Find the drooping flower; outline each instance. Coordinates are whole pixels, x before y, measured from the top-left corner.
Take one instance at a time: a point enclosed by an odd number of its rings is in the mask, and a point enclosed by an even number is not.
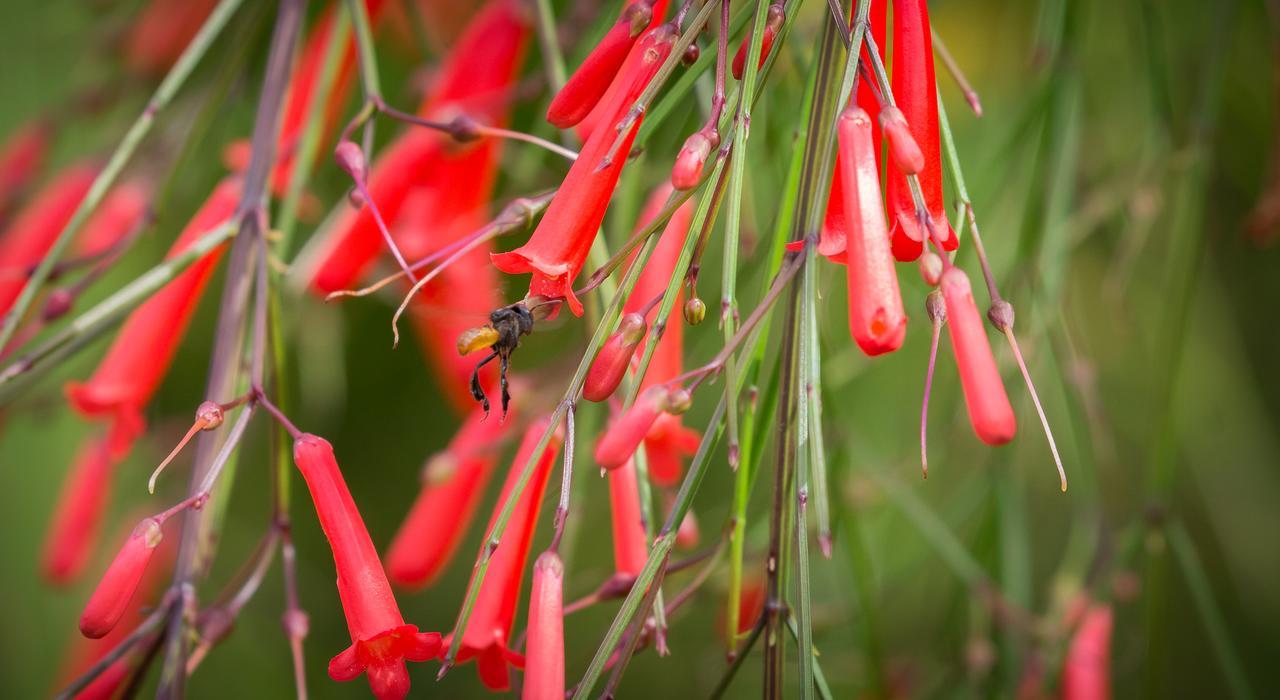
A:
[[[69,383],[66,393],[74,407],[83,415],[92,417],[128,411],[139,411],[146,405],[166,374],[204,289],[224,249],[225,243],[212,250],[173,278],[130,314],[91,379],[84,383]],[[228,179],[219,184],[171,247],[168,258],[179,254],[232,217],[239,203],[241,186],[236,179]]]
[[[609,336],[589,368],[583,387],[583,398],[595,402],[605,401],[615,392],[630,365],[636,350],[647,333],[647,324],[643,316],[634,312],[624,314],[617,330]]]
[[[143,611],[157,603],[167,584],[169,571],[177,550],[178,537],[162,538],[145,571],[134,595],[135,604],[127,607],[123,616],[111,631],[101,638],[91,639],[85,637],[77,631],[69,641],[68,648],[62,653],[63,661],[59,673],[59,686],[66,686],[81,676],[128,637],[144,619]],[[131,653],[118,660],[75,696],[77,700],[110,700],[127,679],[139,660],[139,654]],[[127,540],[138,523],[144,516],[140,513],[126,521],[128,526],[120,535],[119,540]]]
[[[420,662],[435,658],[440,651],[441,639],[439,633],[423,633],[415,626],[404,622],[381,562],[355,503],[345,483],[330,444],[318,436],[304,433],[294,441],[294,459],[310,491],[320,524],[331,547],[337,572],[337,586],[353,644],[329,660],[328,673],[334,681],[350,681],[363,673],[367,675],[373,695],[381,700],[404,698],[409,693],[410,681],[405,661]]]
[[[1110,683],[1110,647],[1113,625],[1113,613],[1110,606],[1101,604],[1090,604],[1085,610],[1073,636],[1064,663],[1062,675],[1061,696],[1062,700],[1109,700],[1111,696]]]
[[[928,214],[939,239],[946,250],[954,250],[959,243],[947,220],[944,203],[937,95],[931,33],[926,0],[894,0],[892,90],[916,144],[924,154],[924,165],[918,176]],[[912,261],[919,257],[930,235],[918,219],[906,176],[896,168],[888,170],[886,194],[890,219],[893,252],[899,261]]]
[[[925,168],[924,155],[912,134],[901,110],[895,107],[887,107],[882,110],[879,120],[889,146],[888,151],[895,166],[903,174],[918,174]]]
[[[145,517],[134,529],[108,568],[86,605],[78,624],[84,636],[96,639],[104,636],[114,628],[124,614],[140,583],[149,563],[162,537],[159,519]]]
[[[626,67],[637,61],[644,50],[642,41],[635,41],[631,46],[624,60],[612,79],[603,95],[595,103],[588,115],[575,125],[575,131],[581,141],[586,142],[595,130],[603,124],[607,130],[616,123],[614,105],[620,93],[626,90],[628,82]],[[652,0],[651,19],[645,31],[652,31],[661,25],[667,13],[670,0]],[[624,113],[630,105],[622,109]]]
[[[617,573],[633,577],[638,575],[644,566],[648,556],[648,539],[642,518],[636,471],[633,460],[629,459],[622,466],[608,473],[615,570]]]
[[[636,313],[642,311],[659,295],[665,291],[673,274],[689,231],[693,213],[693,203],[691,199],[674,212],[624,306],[625,312]],[[699,432],[683,427],[681,416],[664,413],[657,418],[645,437],[650,479],[659,485],[670,485],[679,481],[684,457],[693,454],[701,437]],[[647,371],[641,381],[641,390],[668,382],[683,373],[683,325],[677,320],[669,320],[656,346]],[[664,186],[656,189],[651,195],[637,223],[637,230],[651,222],[663,209],[671,190]]]
[[[532,472],[512,511],[500,544],[491,556],[487,573],[478,593],[471,617],[463,635],[457,660],[459,664],[475,657],[480,680],[491,690],[506,690],[509,686],[508,663],[523,668],[525,659],[510,648],[512,627],[527,559],[546,487],[561,441],[559,434],[554,434],[540,455],[533,454],[549,421],[543,419],[534,422],[527,428],[486,531],[491,530],[505,502],[513,490],[527,462],[537,456]]]
[[[666,385],[655,385],[645,390],[638,395],[633,405],[610,424],[597,443],[594,454],[596,462],[605,469],[617,469],[628,462],[668,404],[672,392]]]
[[[437,250],[482,224],[501,157],[502,139],[483,138],[466,144],[453,143],[448,135],[414,126],[382,151],[369,170],[368,192],[385,219],[400,250],[411,262]],[[464,114],[485,125],[502,126],[509,119],[512,89],[531,30],[527,11],[513,0],[491,0],[470,24],[449,53],[432,88],[418,108],[420,117],[446,122]],[[308,255],[311,259],[310,288],[321,295],[350,287],[367,272],[387,248],[370,206],[343,212],[330,231]],[[402,226],[402,219],[413,207],[419,207],[414,221]],[[475,224],[452,225],[461,216],[474,217]]]
[[[563,618],[563,590],[564,568],[560,557],[553,551],[546,551],[534,563],[529,609],[526,668],[522,696],[523,700],[562,700],[565,696]]]
[[[850,333],[861,349],[872,356],[896,350],[901,346],[905,336],[907,319],[904,311],[883,211],[873,140],[874,129],[869,115],[858,107],[851,107],[843,112],[838,121],[840,164],[844,185],[843,193],[848,227],[846,246]]]
[[[124,41],[125,60],[128,66],[137,73],[147,76],[161,75],[175,63],[197,33],[217,3],[217,0],[151,0],[133,22]]]
[[[386,560],[388,576],[397,584],[413,588],[425,586],[433,582],[450,560],[467,529],[499,456],[495,446],[508,424],[486,419],[483,410],[475,408],[447,448],[428,462],[424,474],[422,489],[387,551]]]
[[[987,444],[998,445],[1010,442],[1016,433],[1016,420],[986,335],[984,325],[973,298],[970,281],[963,271],[956,267],[950,267],[942,276],[940,288],[944,299],[951,340],[972,427],[979,438]]]
[[[624,6],[617,21],[600,40],[553,98],[546,113],[547,121],[559,128],[568,128],[583,120],[600,100],[621,69],[631,49],[641,35],[648,30],[655,19],[653,0],[629,0]]]
[[[96,175],[96,169],[84,164],[77,164],[59,173],[39,194],[32,202],[21,210],[0,238],[0,316],[8,312],[26,284],[30,269],[41,261],[71,218],[76,208],[88,191]]]
[[[776,2],[768,7],[766,21],[762,36],[762,43],[757,68],[761,68],[769,55],[776,36],[781,30],[786,15],[782,3]],[[750,47],[751,33],[748,33],[743,39],[732,61],[731,70],[734,78],[741,80],[744,74],[747,53]]]
[[[140,430],[138,426],[125,419],[116,421],[109,433],[91,437],[80,449],[62,487],[47,534],[42,561],[42,572],[46,579],[55,584],[67,583],[80,575],[88,561],[110,493],[111,478],[120,459]]]
[[[832,262],[844,264],[849,224],[845,209],[844,181],[841,164],[842,156],[838,149],[834,154],[834,168],[825,213],[816,251]],[[877,41],[880,55],[883,60],[886,30],[887,0],[872,0],[870,4],[869,24],[872,35]],[[857,106],[874,118],[880,111],[879,99],[873,87],[866,79],[858,81],[855,96]],[[881,144],[879,131],[873,134],[873,149],[878,170],[880,161]],[[789,250],[798,251],[802,249],[802,242],[797,241],[787,245]],[[863,45],[863,60],[868,61],[868,47]],[[851,16],[856,4],[851,10]]]
[[[514,251],[493,255],[493,263],[499,270],[511,274],[533,273],[528,294],[564,299],[574,315],[582,315],[583,307],[573,292],[572,284],[583,266],[609,204],[615,186],[641,121],[637,119],[628,131],[612,161],[604,163],[615,139],[615,131],[610,128],[597,129],[587,141],[528,242]],[[674,28],[665,24],[646,33],[625,65],[619,79],[625,85],[609,105],[609,117],[605,123],[616,124],[648,84],[671,50],[675,39]]]

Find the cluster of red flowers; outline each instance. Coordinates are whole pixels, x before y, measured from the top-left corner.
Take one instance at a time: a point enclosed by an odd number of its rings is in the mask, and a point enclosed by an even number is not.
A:
[[[560,130],[575,128],[584,143],[525,245],[503,253],[472,234],[488,222],[504,140],[416,127],[397,137],[366,165],[364,152],[343,134],[336,158],[356,183],[351,206],[343,205],[293,267],[308,290],[322,297],[361,282],[391,249],[412,281],[414,268],[450,253],[414,297],[410,313],[428,359],[462,424],[452,442],[423,466],[420,492],[382,560],[326,440],[294,429],[258,386],[228,404],[204,403],[189,434],[221,427],[224,409],[266,406],[294,435],[293,456],[331,549],[352,644],[331,658],[327,673],[338,682],[365,675],[376,698],[401,698],[410,692],[405,661],[475,662],[482,682],[496,691],[510,687],[510,667],[525,668],[525,698],[560,698],[564,695],[563,568],[555,543],[528,566],[542,503],[564,437],[548,418],[529,419],[523,410],[495,421],[474,404],[486,387],[468,380],[477,368],[453,350],[455,339],[473,328],[475,316],[503,308],[498,272],[532,275],[525,300],[514,305],[529,323],[553,317],[563,303],[577,317],[585,311],[574,286],[586,263],[646,112],[635,107],[672,57],[688,7],[669,20],[666,0],[630,0],[550,103],[545,119]],[[925,0],[894,0],[892,94],[864,80],[836,121],[836,161],[816,252],[847,269],[849,336],[868,357],[893,352],[903,345],[908,325],[895,264],[915,261],[934,292],[928,309],[936,330],[946,320],[973,431],[994,446],[1012,440],[1017,425],[967,275],[951,261],[960,239],[945,217],[939,119],[929,22]],[[683,323],[669,323],[655,310],[674,277],[686,277],[694,190],[721,137],[711,122],[685,142],[667,183],[654,190],[635,226],[637,239],[671,208],[610,334],[586,370],[582,397],[609,406],[612,418],[594,445],[594,462],[608,473],[616,581],[629,588],[650,556],[652,537],[642,515],[638,461],[653,484],[669,497],[703,436],[682,423],[702,370],[684,368]],[[43,571],[52,582],[69,582],[86,567],[108,501],[113,472],[145,429],[144,412],[165,376],[225,246],[215,246],[131,312],[90,379],[67,384],[66,397],[81,417],[109,424],[89,437],[69,473],[49,530]],[[517,80],[534,29],[528,9],[515,0],[490,0],[475,14],[440,66],[412,121],[505,129],[517,99]],[[313,169],[298,154],[311,113],[319,113],[330,138],[353,86],[357,49],[354,38],[335,36],[335,7],[315,21],[288,83],[270,188],[283,197],[296,169]],[[404,622],[391,583],[412,589],[432,584],[455,554],[518,422],[524,431],[486,532],[505,527],[500,543],[485,541],[474,583],[479,588],[464,627],[443,636]],[[97,168],[81,163],[59,173],[16,215],[0,243],[0,313],[8,309],[94,182]],[[79,625],[85,637],[100,638],[140,624],[129,607],[140,589],[154,597],[155,561],[166,519],[206,503],[206,489],[134,526],[87,603]],[[129,62],[145,74],[170,66],[214,3],[153,2],[131,34]],[[181,255],[221,226],[237,225],[257,209],[241,179],[251,148],[235,143],[225,153],[231,170],[174,241],[168,257]],[[115,187],[85,229],[78,251],[86,260],[110,255],[144,217],[149,187],[132,181]],[[50,134],[35,125],[18,132],[0,152],[0,197],[25,187],[41,165]],[[1082,624],[1064,674],[1070,687],[1093,684],[1110,626],[1109,612],[1090,612]],[[783,36],[789,7],[779,1],[768,8],[757,67],[763,67]],[[314,108],[325,56],[340,38],[340,65],[326,104]],[[524,577],[533,569],[524,656],[514,630]],[[131,662],[122,658],[120,667],[98,678],[89,696],[107,697],[128,677]],[[871,2],[870,35],[878,47],[886,46],[888,0]],[[748,59],[748,37],[733,56],[731,74],[741,80]],[[482,343],[518,343],[526,328],[506,340],[495,319]],[[364,9],[375,23],[396,3],[366,0]],[[992,322],[1007,334],[1013,319],[993,300]],[[630,374],[630,401],[617,395]],[[503,388],[511,346],[501,355]],[[690,325],[699,323],[704,310],[685,314]]]

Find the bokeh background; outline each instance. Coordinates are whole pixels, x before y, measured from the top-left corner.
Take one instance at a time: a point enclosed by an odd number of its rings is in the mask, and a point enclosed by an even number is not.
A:
[[[1030,642],[1051,667],[1063,647],[1063,609],[1085,581],[1113,601],[1116,617],[1111,667],[1116,697],[1264,697],[1276,692],[1280,637],[1280,431],[1280,333],[1275,328],[1280,289],[1280,218],[1252,215],[1259,203],[1280,197],[1276,138],[1277,10],[1275,2],[941,0],[931,4],[935,25],[982,96],[985,114],[976,120],[942,69],[938,71],[968,182],[999,282],[1018,309],[1018,328],[1073,484],[1060,494],[1049,453],[1006,347],[996,348],[1023,429],[1013,445],[992,451],[970,433],[949,352],[941,356],[930,425],[930,477],[918,476],[918,415],[929,336],[921,283],[911,267],[902,266],[903,294],[913,318],[903,351],[869,362],[848,339],[841,272],[821,262],[823,382],[836,538],[833,559],[813,561],[816,645],[836,697],[858,697],[884,684],[909,697],[1012,697],[1031,660]],[[331,307],[297,298],[287,308],[300,425],[332,440],[376,543],[386,544],[412,501],[422,460],[444,445],[456,424],[412,339],[393,352],[386,329],[391,307],[373,299]],[[106,344],[104,338],[4,411],[0,445],[0,697],[29,698],[51,694],[93,576],[69,588],[50,588],[38,576],[40,544],[63,475],[88,428],[65,407],[60,384],[87,375]],[[0,2],[0,135],[39,115],[58,115],[55,164],[108,154],[154,85],[123,70],[117,44],[139,3],[132,0]],[[221,149],[250,131],[274,3],[250,1],[239,13],[130,167],[161,182],[155,226],[87,298],[100,299],[153,263],[223,172]],[[115,479],[107,539],[142,513],[175,500],[186,480],[187,457],[175,464],[156,498],[146,496],[145,477],[181,433],[204,384],[216,304],[206,298],[162,391],[147,411],[151,432]],[[746,206],[747,247],[771,227],[824,2],[809,0],[753,122]],[[276,567],[231,634],[197,670],[188,689],[194,698],[291,697],[290,655],[279,623],[283,587]],[[670,658],[639,654],[623,685],[623,697],[706,696],[725,668],[720,620],[727,577],[720,572],[673,621]],[[312,697],[364,697],[364,681],[340,686],[325,678],[324,662],[349,643],[334,588],[331,559],[306,498],[293,502],[302,602],[313,620],[306,648]],[[270,493],[269,432],[257,425],[243,449],[209,595],[234,576],[267,525]],[[566,599],[587,594],[612,571],[605,485],[586,468],[576,484]],[[669,119],[628,174],[605,228],[615,242],[630,229],[639,197],[663,177],[679,144],[702,120],[692,104],[686,117]],[[413,105],[416,84],[454,34],[439,26],[428,32],[384,32],[379,45],[383,82],[396,104]],[[406,620],[443,632],[453,622],[481,534],[473,528],[448,574],[429,590],[399,597]],[[546,392],[559,392],[586,338],[580,323],[562,322],[527,339],[516,369],[535,372]],[[507,147],[500,201],[554,184],[564,166],[519,145]],[[568,619],[568,678],[578,678],[617,608],[613,602]],[[732,480],[721,453],[694,505],[708,543],[726,519]],[[414,697],[483,697],[471,665],[434,683],[435,664],[413,666]],[[1010,599],[1037,615],[1026,629],[998,625],[966,574],[975,565]],[[748,566],[763,571],[768,480],[752,496]],[[715,354],[720,332],[709,323],[687,333],[690,362]],[[326,162],[315,179],[318,201],[341,204],[343,176]],[[758,299],[761,258],[743,255],[745,309]],[[749,659],[729,696],[758,694],[759,660]],[[521,105],[515,126],[533,130],[548,97],[540,92]],[[68,102],[91,87],[101,99],[92,112]],[[712,406],[707,398],[685,422],[703,426]],[[702,284],[706,300],[719,298],[714,272]],[[719,245],[712,243],[706,269],[719,270]],[[102,545],[93,572],[102,570],[113,546]],[[541,75],[535,46],[524,71]],[[496,499],[497,478],[483,501],[482,516]],[[535,547],[549,537],[549,505]],[[977,275],[970,246],[959,263]],[[524,291],[517,279],[506,292],[513,301]]]

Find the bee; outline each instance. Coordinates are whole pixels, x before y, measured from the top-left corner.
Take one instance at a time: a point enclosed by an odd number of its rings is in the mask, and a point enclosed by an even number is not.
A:
[[[471,376],[470,389],[473,398],[481,404],[486,414],[490,412],[490,403],[479,380],[479,372],[482,367],[496,358],[500,360],[500,378],[502,413],[505,420],[510,400],[507,376],[511,354],[518,348],[522,337],[532,332],[535,318],[523,301],[494,310],[490,315],[488,324],[464,331],[458,339],[457,348],[461,355],[488,348],[491,352],[476,364]]]

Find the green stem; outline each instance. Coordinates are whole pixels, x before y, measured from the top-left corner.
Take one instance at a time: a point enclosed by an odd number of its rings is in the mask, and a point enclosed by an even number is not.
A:
[[[113,153],[104,169],[95,179],[86,195],[47,253],[34,270],[0,326],[0,348],[8,346],[18,325],[67,247],[100,203],[153,125],[158,114],[168,105],[240,5],[243,0],[223,0],[216,7],[166,76]]]
[[[376,104],[382,95],[375,46],[370,22],[365,4],[362,0],[346,0],[346,6],[354,27],[360,73],[366,104]],[[364,120],[363,147],[366,157],[371,157],[374,144],[374,118]]]

